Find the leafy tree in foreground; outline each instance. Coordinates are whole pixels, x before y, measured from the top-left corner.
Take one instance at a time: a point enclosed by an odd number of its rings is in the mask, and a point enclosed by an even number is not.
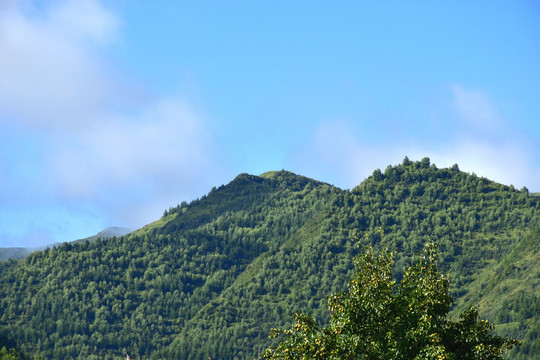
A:
[[[278,345],[265,351],[264,358],[269,359],[492,359],[501,359],[500,355],[518,343],[516,340],[499,337],[491,334],[492,325],[485,321],[479,321],[476,309],[466,310],[457,322],[450,320],[448,315],[452,302],[448,279],[437,272],[436,265],[437,256],[434,245],[431,241],[405,271],[399,285],[392,277],[393,253],[386,251],[378,255],[369,247],[354,259],[356,273],[349,283],[348,291],[329,297],[329,309],[332,315],[329,327],[322,328],[308,315],[295,313],[296,324],[289,330],[272,330],[271,337],[283,337]]]

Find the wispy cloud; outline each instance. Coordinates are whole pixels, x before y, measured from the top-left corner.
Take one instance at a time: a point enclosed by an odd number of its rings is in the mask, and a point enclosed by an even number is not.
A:
[[[519,188],[525,186],[537,192],[540,188],[540,170],[536,161],[532,155],[530,148],[521,143],[509,141],[504,143],[497,143],[476,139],[467,140],[458,140],[441,149],[412,149],[410,153],[412,157],[427,156],[440,167],[448,167],[454,164],[458,164],[461,170],[482,176],[506,185],[513,185]]]
[[[92,41],[86,41],[102,35],[97,35],[99,25],[103,26],[102,31],[114,31],[111,16],[103,9],[98,10],[98,4],[89,7],[90,1],[79,2],[52,2],[53,6],[44,14],[29,14],[23,11],[23,7],[13,5],[0,13],[0,31],[2,35],[0,42],[0,53],[10,55],[0,57],[0,122],[14,122],[40,130],[56,129],[60,127],[69,127],[81,121],[87,121],[92,112],[99,111],[111,95],[105,67],[101,63],[97,53],[99,45]],[[96,25],[92,28],[73,23],[74,27],[69,29],[69,23],[63,20],[66,16],[65,4],[73,8],[75,3],[88,8],[89,12],[88,16],[95,19]]]
[[[454,84],[450,86],[453,96],[452,105],[457,114],[457,119],[479,128],[480,129],[486,131],[491,131],[497,128],[501,121],[499,114],[492,102],[482,91],[469,89],[457,84]]]
[[[342,120],[325,122],[316,127],[310,139],[304,144],[300,144],[290,156],[290,166],[296,171],[343,188],[350,188],[356,186],[376,169],[387,165],[399,163],[405,154],[400,146],[386,146],[389,144],[362,142],[366,137],[361,135],[361,130],[353,122]]]
[[[438,135],[436,141],[432,138],[436,130],[429,128],[429,121],[424,123],[425,131],[402,139],[380,137],[376,142],[370,141],[370,135],[362,136],[364,131],[373,131],[363,127],[362,123],[341,120],[325,122],[318,126],[313,133],[310,140],[291,158],[291,166],[321,179],[332,182],[343,179],[335,185],[349,188],[357,185],[377,168],[384,169],[387,165],[400,163],[405,156],[417,160],[427,156],[439,167],[449,167],[457,163],[462,170],[480,175],[501,183],[518,187],[526,186],[534,191],[540,191],[540,160],[533,139],[513,128],[512,123],[501,117],[495,105],[484,92],[455,84],[448,87],[450,92],[449,104],[437,125],[440,129],[453,129]],[[449,124],[441,124],[442,120]]]
[[[205,192],[210,185],[204,178],[205,173],[220,170],[213,158],[214,149],[212,136],[207,131],[203,121],[188,104],[180,98],[173,97],[153,103],[133,116],[120,116],[113,114],[104,121],[98,122],[70,140],[62,141],[48,149],[47,159],[50,173],[58,187],[58,194],[65,198],[93,199],[100,207],[113,212],[116,217],[133,226],[139,226],[157,218],[164,209],[185,199],[190,199]]]
[[[23,229],[34,221],[36,227],[55,228],[54,223],[69,223],[69,216],[62,218],[61,214],[72,213],[73,226],[71,230],[58,225],[59,233],[42,235],[70,240],[75,228],[81,229],[80,219],[87,219],[90,231],[98,231],[96,224],[114,225],[113,221],[129,227],[141,226],[159,217],[164,209],[181,201],[199,196],[211,186],[201,177],[210,167],[216,173],[220,168],[214,160],[213,138],[206,121],[181,94],[158,98],[147,94],[143,96],[120,76],[116,76],[117,69],[111,67],[102,55],[106,46],[118,39],[120,20],[97,0],[55,1],[46,4],[44,9],[34,9],[24,2],[15,1],[4,4],[0,13],[0,54],[9,54],[0,58],[0,140],[5,140],[0,159],[0,169],[5,169],[0,198],[5,200],[0,206],[0,213],[6,214],[10,209],[28,206],[34,201],[32,212],[17,212],[18,218],[9,221],[18,221]],[[0,231],[0,238],[24,241],[20,235]],[[58,208],[57,217],[39,216],[35,211],[53,213]],[[28,165],[25,173],[19,163]],[[89,221],[89,210],[94,220]]]
[[[118,29],[121,21],[109,11],[102,6],[97,0],[80,0],[78,1],[65,1],[58,4],[56,8],[50,12],[50,23],[56,28],[64,34],[68,34],[72,37],[77,37],[79,41],[89,41],[94,43],[103,45],[117,40],[118,36]]]

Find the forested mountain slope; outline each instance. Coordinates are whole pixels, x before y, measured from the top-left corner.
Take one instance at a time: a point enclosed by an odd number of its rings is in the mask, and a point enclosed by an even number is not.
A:
[[[0,288],[0,334],[17,342],[22,352],[56,358],[120,358],[124,349],[137,358],[205,359],[209,358],[252,358],[269,344],[268,333],[271,327],[288,327],[294,311],[309,311],[322,322],[327,321],[326,297],[344,288],[352,269],[352,258],[358,250],[358,243],[369,241],[378,246],[383,243],[397,250],[396,274],[429,237],[439,246],[442,272],[449,273],[457,308],[478,304],[482,314],[499,325],[496,331],[526,339],[526,343],[513,353],[514,357],[534,358],[540,343],[537,338],[540,320],[538,314],[539,232],[534,230],[540,220],[540,200],[529,195],[525,188],[520,191],[462,172],[458,168],[438,169],[426,159],[419,162],[405,161],[399,165],[376,171],[358,187],[345,191],[324,183],[283,171],[254,176],[242,174],[227,185],[214,189],[206,196],[189,204],[185,203],[166,211],[162,219],[124,237],[72,244],[33,254],[22,261],[2,262]]]
[[[17,263],[4,264],[0,286],[0,323],[3,333],[19,342],[22,349],[28,353],[39,353],[48,358],[111,358],[122,353],[124,348],[137,357],[146,356],[170,343],[191,317],[233,283],[251,262],[264,252],[280,247],[293,232],[327,206],[336,192],[342,191],[326,184],[284,172],[260,177],[243,174],[227,185],[212,191],[201,199],[169,210],[162,219],[125,237],[74,244],[66,243],[57,248],[35,253]]]
[[[314,314],[321,320],[326,319],[325,300],[328,295],[342,289],[350,275],[352,255],[356,248],[355,240],[364,241],[364,232],[368,232],[368,238],[376,244],[381,240],[379,230],[384,228],[383,242],[397,250],[397,273],[408,262],[411,254],[420,250],[428,236],[438,244],[442,259],[441,270],[450,274],[458,305],[462,304],[471,285],[487,266],[503,260],[530,232],[530,225],[538,223],[539,203],[527,194],[526,190],[521,191],[461,172],[456,166],[451,169],[438,169],[426,160],[413,163],[406,160],[401,165],[387,168],[384,173],[379,170],[355,189],[338,193],[323,215],[308,223],[296,239],[273,253],[266,253],[250,270],[250,283],[234,284],[209,306],[202,309],[164,354],[175,358],[198,358],[226,353],[228,357],[238,353],[226,340],[235,336],[248,344],[265,340],[269,327],[289,325],[291,313],[300,309]],[[226,323],[219,314],[230,314]]]

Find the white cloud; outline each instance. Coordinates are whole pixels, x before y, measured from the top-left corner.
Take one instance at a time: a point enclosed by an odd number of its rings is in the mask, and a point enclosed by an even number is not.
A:
[[[457,140],[441,149],[411,149],[410,156],[418,159],[422,156],[428,156],[438,167],[449,167],[455,164],[459,165],[460,170],[478,175],[506,185],[514,185],[517,189],[525,186],[536,191],[540,188],[538,180],[540,176],[540,171],[535,164],[535,160],[531,155],[530,149],[525,144],[516,142],[496,143],[475,139]]]
[[[79,0],[77,1],[63,1],[58,4],[58,7],[53,10],[50,15],[50,22],[54,24],[62,33],[67,34],[72,37],[78,37],[79,39],[91,41],[97,44],[106,44],[115,40],[118,36],[117,32],[120,22],[118,18],[108,11],[96,0]]]
[[[85,8],[92,2],[83,1],[75,2],[55,3],[45,17],[32,17],[23,12],[22,5],[10,7],[0,15],[0,54],[9,54],[0,58],[0,122],[16,121],[20,124],[41,130],[46,130],[74,126],[102,106],[110,97],[111,83],[107,81],[105,70],[96,54],[96,48],[82,41],[83,31],[80,24],[69,28],[69,24],[55,21],[65,19],[66,5],[74,10],[76,4]],[[111,30],[112,16],[102,9],[97,12],[98,4],[94,3],[88,16],[95,19],[95,26],[86,33],[90,38],[100,37],[99,32]]]
[[[149,178],[157,174],[165,176],[178,176],[178,169],[205,167],[208,162],[207,151],[212,139],[206,135],[202,126],[202,121],[190,107],[188,103],[179,98],[162,99],[133,115],[129,116],[110,114],[105,118],[88,125],[83,131],[70,134],[73,139],[59,139],[56,145],[51,147],[49,156],[52,172],[58,176],[58,182],[68,195],[93,194],[104,185],[124,186],[134,179]]]
[[[102,47],[118,37],[119,20],[96,0],[50,2],[41,10],[32,9],[30,3],[14,1],[0,5],[0,54],[10,54],[0,57],[0,128],[8,133],[1,134],[2,138],[15,137],[11,144],[0,148],[9,153],[0,157],[0,168],[10,169],[0,193],[0,199],[10,199],[0,205],[0,213],[30,205],[27,199],[36,198],[35,209],[43,209],[49,213],[62,214],[67,212],[51,210],[55,208],[69,209],[72,224],[79,224],[78,219],[89,219],[88,209],[92,209],[93,224],[120,225],[131,227],[141,226],[159,217],[164,209],[204,194],[216,180],[204,176],[207,172],[218,173],[220,168],[214,160],[213,138],[207,121],[179,94],[162,98],[129,99],[130,84],[109,75],[116,72],[103,58]],[[25,220],[21,215],[20,227],[56,228],[66,219],[43,216],[38,223],[36,211]],[[19,162],[32,164],[33,180],[11,165]],[[12,144],[31,141],[32,154],[18,153]],[[14,231],[0,228],[0,238],[18,238]]]
[[[186,102],[178,98],[168,98],[160,101],[141,111],[136,117],[112,116],[105,121],[97,122],[85,131],[74,135],[73,139],[65,140],[58,139],[58,144],[50,147],[48,154],[50,173],[58,187],[59,195],[66,198],[92,199],[129,226],[140,226],[158,218],[164,209],[175,205],[183,200],[188,200],[207,191],[210,185],[204,175],[213,172],[219,172],[219,167],[213,159],[212,137],[203,126],[204,122],[190,107]]]
[[[363,143],[359,140],[357,128],[354,124],[339,120],[320,124],[315,130],[310,140],[295,151],[290,160],[293,168],[298,172],[333,184],[342,188],[351,188],[357,185],[377,168],[384,169],[387,165],[400,163],[404,156],[401,148],[382,144],[375,144]]]
[[[398,165],[406,155],[412,160],[420,160],[426,156],[439,167],[449,167],[457,163],[462,171],[473,173],[507,185],[513,184],[517,189],[526,186],[532,191],[540,191],[540,166],[537,147],[527,134],[521,134],[500,116],[491,100],[482,91],[473,91],[458,85],[451,85],[453,110],[441,117],[453,124],[452,131],[440,132],[429,130],[418,132],[414,138],[382,138],[376,142],[370,141],[370,134],[363,136],[362,132],[367,126],[344,121],[330,121],[320,124],[313,133],[311,138],[291,159],[292,167],[311,176],[326,181],[333,182],[338,186],[349,188],[356,186],[378,168],[384,170],[389,165]],[[338,183],[338,179],[346,179],[343,183]]]
[[[452,104],[457,113],[459,120],[470,124],[482,130],[494,130],[499,125],[500,119],[497,110],[490,100],[482,91],[467,89],[460,85],[454,84],[451,87],[453,98]]]

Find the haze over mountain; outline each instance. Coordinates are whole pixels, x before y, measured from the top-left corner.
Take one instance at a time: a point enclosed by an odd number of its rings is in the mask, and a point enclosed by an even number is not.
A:
[[[513,359],[538,359],[540,352],[540,283],[540,199],[530,195],[526,188],[517,189],[460,171],[458,166],[439,169],[426,158],[415,163],[405,158],[402,164],[377,171],[352,190],[343,190],[329,184],[285,171],[268,172],[259,176],[240,174],[226,185],[214,187],[205,197],[167,209],[162,218],[124,236],[90,242],[66,243],[56,248],[35,252],[21,261],[0,262],[0,340],[13,343],[22,353],[53,358],[119,359],[126,351],[135,358],[220,359],[251,359],[271,343],[268,334],[272,327],[290,327],[293,311],[313,313],[319,322],[327,322],[326,297],[344,288],[352,270],[352,258],[367,241],[377,248],[387,246],[396,251],[396,275],[429,238],[439,248],[441,272],[449,274],[457,311],[472,305],[479,307],[481,316],[495,323],[498,334],[524,339],[524,343],[508,356]]]
[[[111,226],[101,231],[95,235],[82,239],[77,240],[75,241],[82,242],[87,241],[87,240],[91,242],[96,240],[100,238],[105,239],[113,237],[116,237],[125,235],[131,232],[133,230],[123,227],[115,226]]]
[[[0,248],[0,260],[8,260],[12,259],[14,260],[21,259],[27,256],[34,251],[43,250],[57,246],[61,245],[61,243],[56,243],[52,244],[49,244],[38,247],[32,248],[12,247],[4,248]],[[94,241],[100,238],[106,239],[115,236],[121,236],[127,234],[132,230],[122,227],[109,227],[94,235],[85,239],[73,240],[79,242],[90,241]]]

